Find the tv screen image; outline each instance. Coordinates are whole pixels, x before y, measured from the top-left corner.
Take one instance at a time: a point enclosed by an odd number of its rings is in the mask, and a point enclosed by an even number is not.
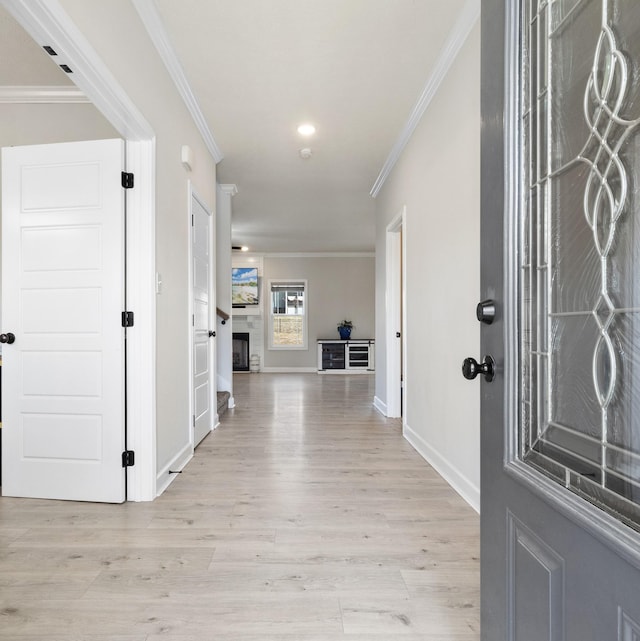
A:
[[[258,273],[258,269],[254,267],[249,268],[232,268],[232,305],[236,306],[259,305]]]

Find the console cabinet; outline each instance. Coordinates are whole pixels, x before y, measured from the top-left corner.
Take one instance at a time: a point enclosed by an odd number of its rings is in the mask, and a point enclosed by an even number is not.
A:
[[[320,339],[318,343],[318,373],[369,373],[374,371],[374,351],[375,343],[373,339],[356,339],[342,340]]]

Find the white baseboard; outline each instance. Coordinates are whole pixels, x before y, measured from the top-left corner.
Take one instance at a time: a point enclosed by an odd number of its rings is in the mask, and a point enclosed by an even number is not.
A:
[[[383,416],[387,417],[387,408],[386,403],[382,401],[379,397],[375,396],[374,398],[373,405],[376,410],[380,412]]]
[[[453,489],[478,513],[480,513],[480,489],[470,482],[467,478],[436,450],[431,446],[419,435],[415,432],[405,423],[403,430],[404,437],[416,450]]]
[[[312,371],[317,371],[318,374],[323,375],[365,375],[367,374],[372,375],[375,373],[374,370],[362,369],[352,368],[354,369],[340,369],[314,370]]]
[[[317,369],[314,367],[263,367],[260,372],[267,373],[316,373]]]
[[[160,496],[176,478],[178,474],[169,474],[169,471],[181,471],[193,457],[193,448],[191,444],[187,444],[157,475],[156,482],[157,496]]]

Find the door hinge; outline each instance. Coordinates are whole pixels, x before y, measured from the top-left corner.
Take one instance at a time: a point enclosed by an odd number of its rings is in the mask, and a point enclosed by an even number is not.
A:
[[[129,467],[134,466],[135,462],[135,454],[133,450],[127,450],[122,453],[122,467]]]
[[[196,419],[194,414],[192,417],[192,425],[195,429],[196,422]]]
[[[134,313],[131,311],[123,311],[122,314],[122,327],[133,327],[134,325]]]
[[[129,189],[134,187],[134,174],[122,171],[121,176],[121,183],[123,188]]]

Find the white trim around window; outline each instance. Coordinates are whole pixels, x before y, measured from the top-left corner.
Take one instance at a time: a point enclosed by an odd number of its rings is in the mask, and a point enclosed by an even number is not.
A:
[[[293,279],[276,279],[268,281],[266,305],[268,309],[268,350],[308,350],[308,284],[306,279]],[[278,339],[277,329],[287,322],[291,328],[291,325],[299,325],[297,333],[294,326],[290,342],[286,341],[281,331]]]

